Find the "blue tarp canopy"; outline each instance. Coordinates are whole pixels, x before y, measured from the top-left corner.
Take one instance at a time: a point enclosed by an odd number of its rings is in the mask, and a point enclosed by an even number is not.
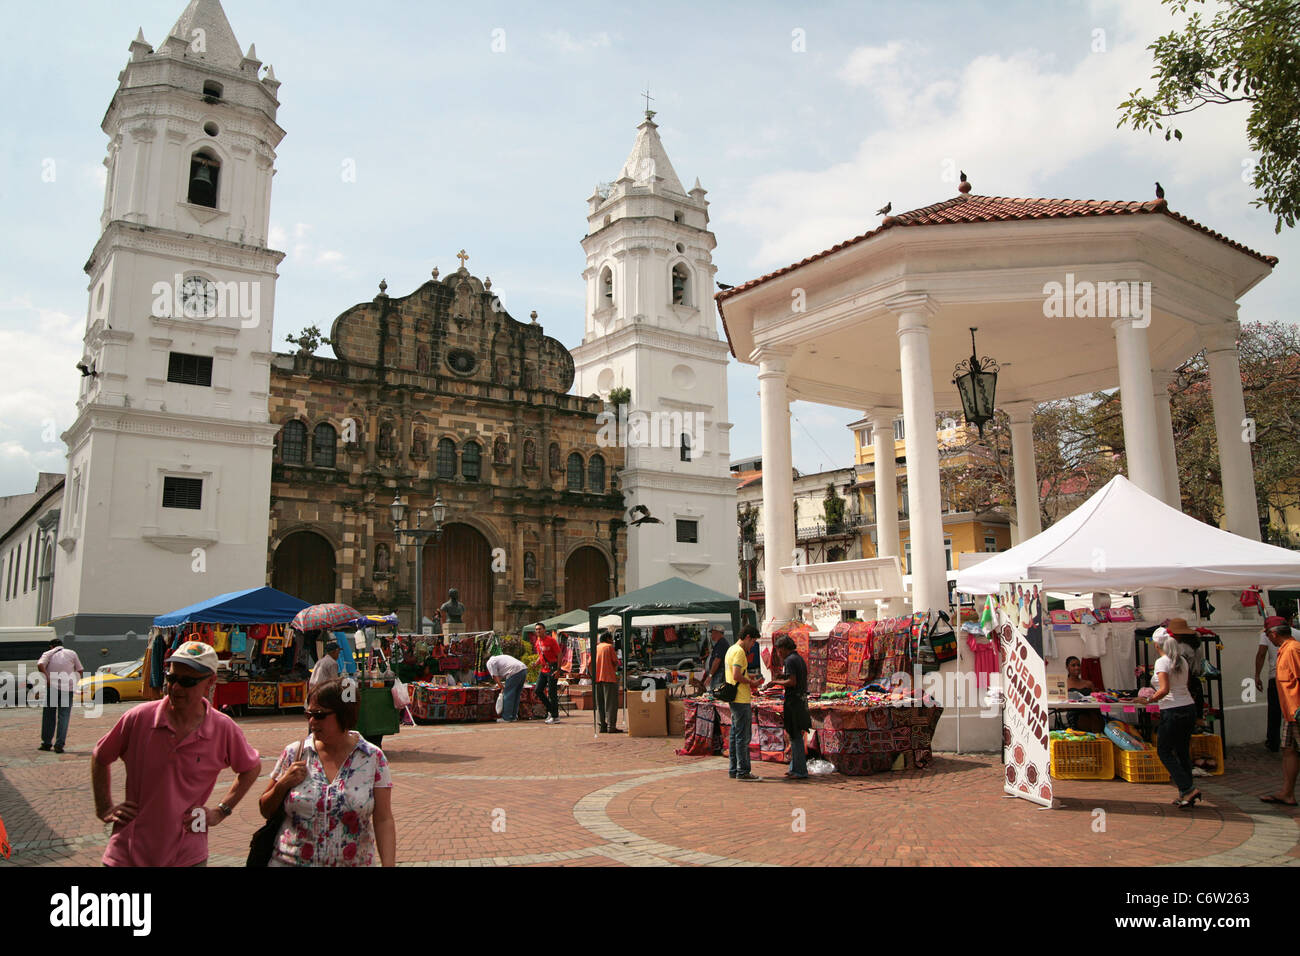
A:
[[[303,609],[310,606],[307,602],[270,587],[261,587],[223,594],[193,605],[156,617],[153,622],[155,627],[174,627],[189,623],[263,624],[288,623]]]

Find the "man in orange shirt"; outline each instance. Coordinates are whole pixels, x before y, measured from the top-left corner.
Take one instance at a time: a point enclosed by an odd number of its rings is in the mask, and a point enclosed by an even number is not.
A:
[[[623,733],[617,728],[618,708],[618,670],[617,655],[612,642],[612,635],[607,631],[601,631],[595,657],[595,701],[601,733]]]
[[[1300,766],[1300,676],[1300,644],[1292,636],[1290,627],[1283,618],[1271,618],[1267,621],[1266,634],[1277,650],[1276,679],[1277,692],[1284,722],[1281,737],[1281,751],[1283,759],[1283,788],[1278,794],[1261,797],[1261,802],[1296,807],[1295,786]]]

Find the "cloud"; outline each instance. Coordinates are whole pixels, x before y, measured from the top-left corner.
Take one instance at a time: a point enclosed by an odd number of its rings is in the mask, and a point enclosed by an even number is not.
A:
[[[586,52],[592,50],[612,47],[611,36],[606,32],[600,32],[584,37],[575,38],[565,30],[557,30],[543,34],[543,38],[562,53],[570,54]]]
[[[883,46],[868,46],[855,49],[839,72],[839,78],[851,86],[865,86],[879,78],[882,72],[881,68],[896,63],[904,45],[899,41],[892,41]]]
[[[311,242],[308,237],[315,227],[311,224],[300,222],[294,224],[289,230],[274,221],[270,226],[268,241],[271,248],[286,249],[291,265],[297,266],[336,267],[345,262],[345,254],[339,250],[320,248]]]

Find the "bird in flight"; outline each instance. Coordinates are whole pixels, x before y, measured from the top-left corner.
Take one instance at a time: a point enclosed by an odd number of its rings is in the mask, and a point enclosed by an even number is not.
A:
[[[877,210],[876,215],[888,215],[892,208],[892,201],[886,203],[883,207]]]
[[[638,526],[643,524],[652,523],[662,524],[662,520],[652,517],[649,510],[645,505],[636,505],[631,508],[629,514],[634,519],[629,522],[633,526]]]

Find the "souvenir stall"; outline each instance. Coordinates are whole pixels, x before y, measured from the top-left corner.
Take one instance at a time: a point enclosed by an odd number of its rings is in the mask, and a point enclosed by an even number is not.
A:
[[[416,678],[407,684],[412,716],[416,723],[463,722],[489,722],[497,719],[496,700],[499,692],[487,673],[486,664],[489,657],[502,653],[502,640],[495,632],[488,631],[451,636],[427,635],[397,635],[394,644],[394,652],[400,673],[410,673]],[[519,719],[530,719],[546,716],[532,685],[525,685],[521,693]]]
[[[309,672],[303,643],[286,627],[307,603],[267,586],[224,594],[155,618],[147,647],[142,679],[147,698],[156,699],[162,695],[165,654],[187,640],[198,640],[212,645],[219,659],[218,678],[213,697],[214,706],[240,712],[258,710],[266,712],[303,705]]]

